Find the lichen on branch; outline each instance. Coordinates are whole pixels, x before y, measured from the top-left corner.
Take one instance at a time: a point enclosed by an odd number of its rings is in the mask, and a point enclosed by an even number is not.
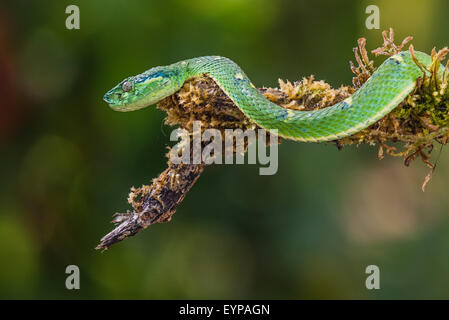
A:
[[[433,49],[431,53],[432,63],[429,69],[430,77],[425,75],[423,66],[416,61],[418,65],[423,71],[423,77],[418,80],[416,88],[395,110],[369,127],[351,136],[335,141],[336,145],[340,148],[346,145],[366,143],[372,145],[379,145],[380,150],[378,154],[383,156],[383,149],[387,153],[394,156],[402,156],[406,159],[419,150],[424,152],[435,142],[446,144],[449,127],[449,93],[447,89],[448,79],[448,71],[441,80],[436,76],[441,63],[449,51],[446,47],[438,51]],[[210,78],[205,76],[188,81],[177,94],[164,100],[159,104],[159,108],[167,112],[166,124],[177,125],[191,130],[193,121],[198,120],[202,122],[203,129],[214,128],[252,128],[256,125],[243,114]],[[366,82],[376,69],[366,49],[366,39],[358,39],[358,47],[353,49],[357,66],[351,61],[349,66],[354,74],[352,86],[342,86],[336,89],[323,81],[316,81],[312,75],[295,82],[279,79],[279,88],[264,88],[258,89],[267,99],[287,109],[302,110],[315,110],[331,106],[350,96]],[[384,45],[371,51],[376,56],[382,55],[391,56],[401,51],[411,41],[412,37],[405,38],[399,46],[394,43],[394,34],[392,28],[389,32],[383,31]],[[392,146],[387,143],[401,142],[402,150],[398,150],[398,146]],[[412,45],[408,47],[413,57],[414,49]],[[405,160],[406,165],[411,160]]]

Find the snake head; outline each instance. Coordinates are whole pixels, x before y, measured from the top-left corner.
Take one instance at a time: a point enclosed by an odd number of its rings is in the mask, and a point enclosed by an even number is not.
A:
[[[106,101],[113,110],[126,112],[144,108],[154,104],[166,97],[176,92],[181,87],[182,83],[177,75],[178,73],[174,69],[167,67],[156,67],[138,75],[126,78],[105,94],[103,99]]]

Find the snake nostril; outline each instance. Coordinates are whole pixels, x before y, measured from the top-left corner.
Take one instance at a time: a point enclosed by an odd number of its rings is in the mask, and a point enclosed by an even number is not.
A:
[[[123,96],[122,95],[121,93],[117,93],[119,94],[117,95],[119,99]]]

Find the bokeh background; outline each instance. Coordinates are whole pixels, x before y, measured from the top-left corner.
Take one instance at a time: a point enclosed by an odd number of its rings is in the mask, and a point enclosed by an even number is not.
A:
[[[333,145],[285,142],[280,146],[278,174],[259,177],[257,165],[222,165],[208,168],[186,198],[170,223],[156,225],[103,253],[93,250],[99,239],[112,229],[111,214],[129,209],[126,200],[130,186],[149,184],[166,166],[165,154],[172,128],[163,125],[164,113],[154,108],[128,113],[112,112],[102,100],[103,94],[124,77],[139,73],[151,67],[201,55],[224,55],[239,63],[257,86],[276,86],[278,78],[296,80],[311,74],[336,86],[350,83],[352,76],[347,62],[353,58],[352,49],[360,36],[368,38],[368,50],[381,45],[381,31],[394,26],[398,40],[413,34],[415,48],[424,51],[449,45],[449,2],[443,0],[367,1],[225,0],[172,1],[0,1],[0,298],[113,299],[218,299],[243,298],[304,299],[449,298],[449,152],[443,148],[437,169],[424,194],[420,188],[428,169],[417,160],[407,169],[399,158],[376,159],[377,149],[366,146],[345,148],[340,152]],[[71,264],[79,266],[81,273],[81,290],[68,291],[65,287],[65,267]],[[365,287],[365,267],[371,264],[379,266],[381,273],[381,290],[368,291]],[[67,30],[65,7],[77,3],[81,13],[81,30]],[[379,5],[381,17],[380,30],[367,30],[365,8],[370,4]]]

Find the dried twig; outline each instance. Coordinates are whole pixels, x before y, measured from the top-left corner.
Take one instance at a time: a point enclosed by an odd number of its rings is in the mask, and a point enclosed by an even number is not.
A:
[[[132,200],[136,211],[116,214],[112,222],[119,225],[115,229],[103,237],[96,249],[107,249],[112,245],[126,238],[134,235],[152,224],[166,222],[170,221],[172,216],[176,211],[177,206],[181,203],[187,193],[195,183],[205,168],[205,164],[181,164],[177,165],[169,162],[169,166],[158,178],[154,179],[152,185],[143,187],[146,191],[139,201]]]

